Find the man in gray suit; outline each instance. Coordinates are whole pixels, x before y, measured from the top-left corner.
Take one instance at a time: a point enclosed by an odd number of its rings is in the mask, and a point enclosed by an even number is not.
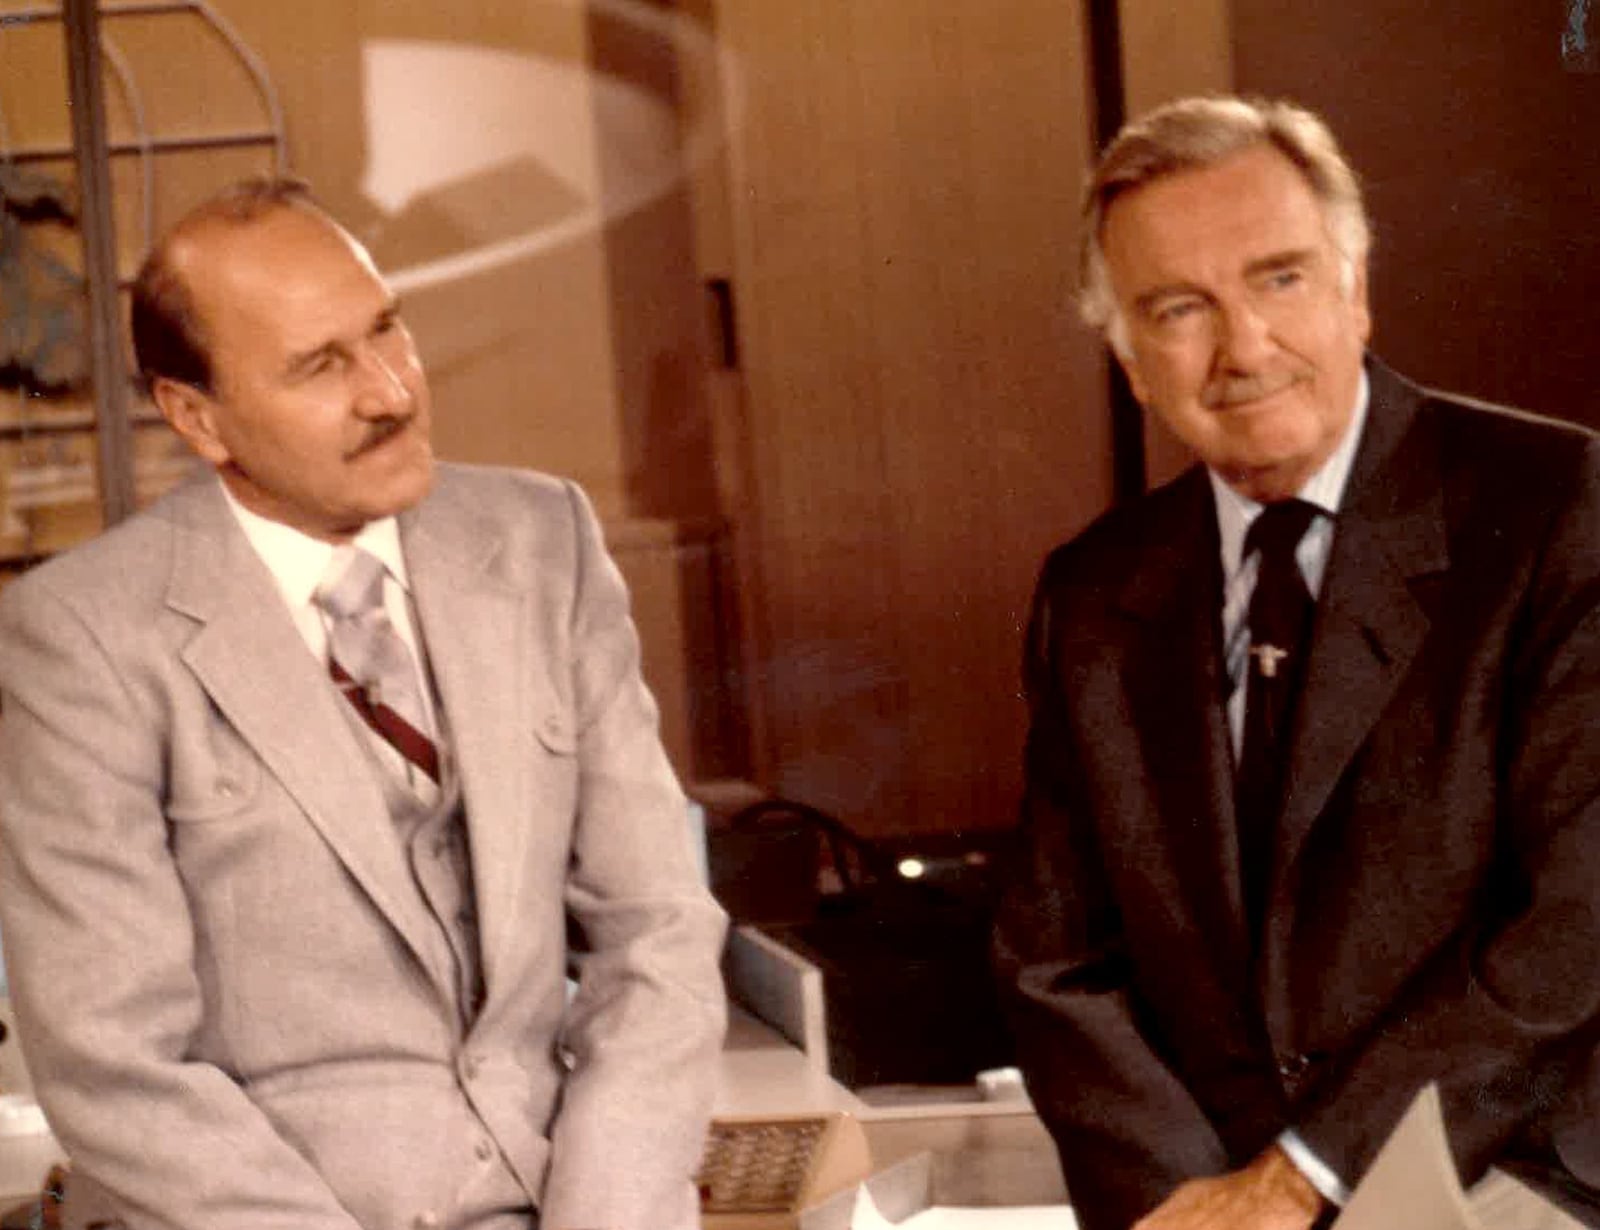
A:
[[[200,1230],[430,1230],[683,1230],[698,1223],[693,1185],[725,1013],[716,965],[725,919],[699,883],[680,792],[661,748],[623,585],[585,498],[572,484],[536,474],[435,463],[426,380],[395,300],[360,245],[293,185],[260,182],[230,191],[185,217],[146,262],[133,297],[139,363],[163,415],[213,470],[115,529],[15,582],[0,602],[0,905],[16,1004],[40,1098],[73,1163],[66,1222]]]
[[[1590,1224],[1600,1224],[1600,772],[1593,731],[1600,712],[1600,447],[1589,432],[1416,388],[1368,354],[1367,225],[1357,182],[1324,124],[1295,106],[1213,98],[1174,102],[1124,129],[1096,170],[1086,208],[1086,314],[1103,328],[1139,399],[1191,446],[1203,464],[1108,515],[1050,556],[1040,578],[1027,645],[1026,863],[1002,909],[998,944],[1031,1093],[1055,1140],[1084,1230],[1299,1230],[1331,1218],[1422,1085],[1436,1081],[1456,1162],[1468,1181],[1495,1163],[1527,1178]]]

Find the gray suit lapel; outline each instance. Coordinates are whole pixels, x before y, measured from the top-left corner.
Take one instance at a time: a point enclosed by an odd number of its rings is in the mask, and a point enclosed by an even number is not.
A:
[[[239,528],[215,483],[204,481],[183,492],[174,503],[174,520],[178,528],[168,605],[201,624],[181,657],[222,713],[292,797],[364,891],[395,926],[437,982],[426,956],[429,923],[410,888],[410,875],[378,783],[366,768],[367,756],[338,706],[341,702],[301,638],[268,571]]]
[[[528,695],[526,594],[507,581],[494,565],[504,549],[502,533],[494,523],[443,491],[402,519],[402,535],[415,603],[434,678],[448,720],[452,749],[464,796],[485,985],[493,993],[496,960],[515,921],[517,886],[531,825],[505,822],[529,811],[529,754],[523,725],[536,706]]]
[[[1339,780],[1405,676],[1428,631],[1429,618],[1416,593],[1419,579],[1449,567],[1438,449],[1430,425],[1416,418],[1417,394],[1386,369],[1371,366],[1372,400],[1368,425],[1338,525],[1318,612],[1288,770],[1288,788],[1279,827],[1268,925],[1286,929],[1291,912],[1292,870],[1311,828],[1324,811]]]

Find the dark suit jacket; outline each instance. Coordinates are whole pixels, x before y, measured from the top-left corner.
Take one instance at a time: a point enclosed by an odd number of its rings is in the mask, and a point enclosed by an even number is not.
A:
[[[1371,411],[1337,523],[1297,720],[1263,934],[1247,934],[1241,900],[1220,641],[1220,562],[1213,498],[1202,469],[1104,517],[1045,563],[1025,653],[1031,715],[1023,815],[1024,867],[1002,909],[996,944],[1031,1092],[1059,1147],[1069,1188],[1086,1230],[1123,1227],[1185,1179],[1238,1167],[1290,1125],[1347,1181],[1355,1182],[1422,1083],[1438,1080],[1458,1166],[1469,1179],[1530,1133],[1558,1140],[1569,1167],[1600,1188],[1595,1142],[1600,1073],[1593,1065],[1600,1014],[1600,762],[1593,734],[1600,706],[1600,448],[1580,430],[1420,391],[1373,362]]]

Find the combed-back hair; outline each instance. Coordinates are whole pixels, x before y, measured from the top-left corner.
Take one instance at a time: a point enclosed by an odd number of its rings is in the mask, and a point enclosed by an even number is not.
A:
[[[1329,128],[1317,115],[1289,101],[1204,95],[1170,102],[1127,124],[1106,148],[1084,194],[1079,311],[1091,326],[1103,330],[1115,350],[1127,354],[1126,326],[1116,305],[1100,236],[1110,207],[1122,195],[1173,174],[1212,166],[1253,146],[1265,144],[1279,151],[1300,173],[1321,206],[1330,236],[1341,257],[1340,285],[1348,296],[1371,247],[1370,227],[1358,179]]]

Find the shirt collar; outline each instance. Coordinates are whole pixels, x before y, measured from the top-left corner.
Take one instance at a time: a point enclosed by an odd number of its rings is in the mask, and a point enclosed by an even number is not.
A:
[[[1313,504],[1329,517],[1333,517],[1340,508],[1369,410],[1370,388],[1367,373],[1363,367],[1350,423],[1334,451],[1307,480],[1297,494],[1299,498]],[[1262,505],[1238,492],[1213,469],[1208,468],[1218,523],[1224,575],[1231,577],[1241,567],[1244,541],[1250,525],[1262,510]]]
[[[327,571],[329,563],[338,548],[286,524],[264,517],[245,507],[219,478],[225,497],[247,538],[268,567],[285,599],[294,610],[309,603]],[[378,558],[402,587],[409,593],[409,584],[396,519],[390,516],[367,523],[352,540],[351,546],[366,550]]]

